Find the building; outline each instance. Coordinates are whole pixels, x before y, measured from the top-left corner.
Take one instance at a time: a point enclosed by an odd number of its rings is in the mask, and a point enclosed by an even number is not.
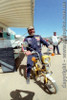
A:
[[[30,26],[33,26],[34,18],[34,2],[36,1],[32,0],[7,0],[9,1],[5,0],[0,0],[0,63],[2,67],[3,71],[3,72],[8,71],[14,71],[16,70],[15,65],[13,51],[13,47],[14,47],[16,46],[14,40],[15,42],[15,35],[14,33],[10,31],[9,33],[8,28],[11,27],[17,27],[26,28]]]

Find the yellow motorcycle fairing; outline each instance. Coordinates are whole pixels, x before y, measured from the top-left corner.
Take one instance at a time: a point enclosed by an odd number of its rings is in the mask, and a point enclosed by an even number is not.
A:
[[[45,63],[45,59],[48,58],[49,58],[49,61],[47,62],[50,62],[50,56],[46,55],[43,55],[42,58],[42,62]]]

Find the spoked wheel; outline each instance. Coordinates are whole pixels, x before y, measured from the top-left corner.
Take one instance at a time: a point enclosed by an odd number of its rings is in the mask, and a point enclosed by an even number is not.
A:
[[[47,83],[44,82],[44,83],[46,87],[50,93],[55,94],[57,93],[57,86],[55,82],[53,83],[49,78]]]

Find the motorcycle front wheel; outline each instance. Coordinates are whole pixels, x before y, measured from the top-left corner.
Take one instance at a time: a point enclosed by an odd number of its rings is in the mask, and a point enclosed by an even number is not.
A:
[[[47,83],[44,81],[44,84],[49,92],[53,94],[56,94],[57,92],[57,86],[55,82],[53,82],[49,79],[46,80],[48,80]]]

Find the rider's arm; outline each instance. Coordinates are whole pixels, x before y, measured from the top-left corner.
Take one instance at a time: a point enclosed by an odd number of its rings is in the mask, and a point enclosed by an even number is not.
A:
[[[22,50],[23,52],[27,51],[27,48],[23,46],[23,43],[22,46]],[[27,42],[26,37],[23,42]]]
[[[46,47],[49,47],[49,45],[41,36],[40,38],[40,42],[44,45],[46,45]]]
[[[23,46],[22,44],[22,50],[24,53],[24,54],[28,55],[26,56],[33,54],[31,52],[26,50]]]
[[[27,55],[27,56],[33,54],[29,51],[27,51],[27,48],[22,45],[22,49],[23,53]],[[24,42],[27,42],[27,39],[25,37]]]

